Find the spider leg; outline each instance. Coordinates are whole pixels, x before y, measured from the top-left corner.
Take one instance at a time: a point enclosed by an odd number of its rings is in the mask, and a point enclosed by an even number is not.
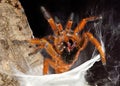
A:
[[[67,23],[65,28],[67,29],[65,30],[69,32],[72,26],[73,22],[74,13],[71,13],[71,14]]]
[[[41,10],[44,16],[50,25],[55,34],[56,34],[56,30],[57,30],[55,22],[51,16],[43,6],[42,5]]]
[[[97,39],[95,38],[94,37],[91,33],[87,32],[86,33],[86,34],[91,43],[95,45],[95,46],[99,52],[101,56],[101,60],[103,65],[106,65],[106,61],[105,54],[101,46],[101,45]]]
[[[58,54],[54,49],[52,45],[53,44],[51,44],[44,38],[40,39],[32,39],[27,42],[29,42],[33,44],[38,44],[38,46],[36,50],[36,52],[39,48],[40,49],[44,48],[48,54],[53,58],[51,59],[59,60],[58,56],[60,56]]]
[[[72,64],[73,64],[77,61],[81,51],[85,49],[87,45],[88,41],[87,36],[88,35],[84,34],[83,33],[82,38],[81,40],[82,44],[80,44],[79,50],[78,50],[76,55],[74,59]]]
[[[87,35],[85,34],[83,34],[82,37],[81,42],[83,42],[81,47],[81,51],[85,49],[87,45],[88,41]]]
[[[51,68],[56,68],[56,66],[55,62],[48,58],[45,58],[44,61],[43,66],[44,64],[43,69],[43,74],[45,75],[49,73],[49,66],[53,67]]]
[[[74,30],[74,34],[78,33],[79,32],[83,29],[84,29],[85,26],[87,22],[92,21],[98,20],[102,18],[103,17],[98,17],[94,16],[96,17],[91,17],[82,19],[82,21],[80,21],[80,22]]]
[[[40,39],[36,38],[28,40],[27,40],[29,43],[34,44],[40,44]]]
[[[63,29],[62,24],[61,24],[59,19],[57,19],[59,18],[55,16],[56,27],[58,31],[59,34]]]

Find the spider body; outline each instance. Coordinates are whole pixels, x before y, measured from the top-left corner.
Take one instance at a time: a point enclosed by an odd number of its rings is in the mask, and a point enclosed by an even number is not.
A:
[[[102,49],[101,45],[97,39],[91,34],[93,33],[87,32],[86,32],[81,35],[78,33],[82,30],[83,30],[87,22],[93,21],[101,19],[101,17],[95,17],[97,16],[86,18],[85,18],[78,24],[74,30],[71,29],[73,21],[73,13],[71,14],[69,19],[66,25],[65,29],[64,30],[58,18],[56,16],[55,18],[55,22],[54,20],[49,14],[44,7],[41,7],[42,13],[43,11],[44,16],[47,20],[51,27],[54,33],[53,35],[49,35],[49,36],[39,39],[33,39],[29,40],[30,43],[38,45],[38,46],[35,52],[39,50],[40,49],[45,49],[48,54],[49,54],[51,58],[46,58],[44,59],[43,74],[48,74],[49,72],[49,66],[51,66],[55,71],[55,73],[62,73],[68,71],[71,67],[78,59],[79,55],[82,50],[84,50],[87,45],[88,41],[89,41],[96,47],[99,52],[101,56],[101,59],[104,66],[106,63],[105,54],[103,50]]]

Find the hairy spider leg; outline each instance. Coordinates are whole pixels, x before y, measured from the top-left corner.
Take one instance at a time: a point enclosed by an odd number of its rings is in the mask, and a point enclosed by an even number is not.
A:
[[[36,54],[41,48],[45,48],[44,47],[39,45],[42,45],[40,43],[40,39],[36,38],[29,40],[27,40],[28,42],[29,43],[37,45],[38,45],[40,46],[36,48],[33,52],[29,53],[29,55],[31,55]]]
[[[57,33],[56,30],[57,32],[56,24],[52,17],[51,16],[43,6],[41,6],[41,10],[45,18],[48,22],[52,29],[55,34],[57,34]]]
[[[106,65],[106,61],[105,54],[101,46],[101,45],[97,39],[95,38],[94,37],[91,33],[87,32],[86,33],[86,34],[89,40],[93,45],[94,43],[94,45],[99,52],[101,56],[101,60],[103,65]]]
[[[44,66],[43,73],[44,75],[49,73],[49,66],[50,66],[54,69],[56,74],[65,72],[69,70],[71,68],[72,64],[67,64],[63,62],[64,61],[60,59],[59,61],[55,61],[48,58],[47,57],[44,61]]]
[[[29,43],[34,44],[40,44],[40,39],[36,38],[28,40],[27,40]]]
[[[49,58],[45,58],[44,61],[43,65],[44,63],[43,68],[43,75],[45,75],[49,73],[49,66],[53,67],[51,68],[56,68],[56,66],[55,62],[54,62],[50,59]]]
[[[80,21],[80,22],[74,30],[74,34],[78,33],[83,29],[84,29],[85,26],[87,22],[92,21],[98,20],[103,18],[101,17],[91,17],[87,18],[82,19],[82,21]]]
[[[65,29],[68,33],[69,32],[71,28],[73,23],[74,13],[71,13],[71,14],[67,23]]]
[[[60,21],[57,16],[55,16],[56,28],[57,28],[59,35],[60,33],[63,29],[62,24],[61,25]]]
[[[59,34],[63,29],[63,28],[58,18],[56,16],[55,18],[55,22],[53,19],[44,7],[42,5],[41,9],[44,16],[47,20],[51,27],[53,31],[56,36],[54,36],[55,40],[54,39],[54,44],[57,45],[61,40],[61,39],[57,37],[55,37],[59,35]]]
[[[58,58],[56,58],[58,55],[56,51],[55,51],[53,47],[45,38],[40,38],[42,39],[33,39],[29,40],[29,43],[33,44],[37,44],[39,49],[45,48],[46,50],[52,58],[53,59],[58,60]]]
[[[79,50],[78,50],[76,55],[72,63],[72,65],[78,60],[80,53],[80,52],[86,48],[88,41],[87,35],[85,34],[83,34],[81,38],[82,38],[81,41],[83,44],[79,44]]]

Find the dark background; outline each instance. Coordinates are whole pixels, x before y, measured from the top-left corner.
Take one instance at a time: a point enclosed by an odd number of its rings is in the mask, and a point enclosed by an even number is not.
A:
[[[58,16],[61,21],[61,22],[64,26],[71,12],[74,12],[75,14],[74,22],[76,23],[83,18],[91,16],[95,16],[102,15],[103,17],[102,23],[100,26],[104,38],[103,40],[105,44],[106,52],[107,63],[106,67],[103,67],[100,62],[99,62],[89,70],[88,69],[88,73],[86,76],[87,81],[93,86],[120,86],[120,76],[119,78],[120,70],[120,0],[20,0],[21,3],[24,9],[29,22],[30,26],[33,31],[35,37],[39,37],[40,38],[44,36],[48,35],[52,33],[52,31],[48,23],[43,16],[40,10],[40,7],[43,6],[50,12],[54,19],[54,16]]]

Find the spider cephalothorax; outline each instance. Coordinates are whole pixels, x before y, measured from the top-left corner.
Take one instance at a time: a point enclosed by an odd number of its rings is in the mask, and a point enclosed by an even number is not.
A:
[[[42,12],[50,25],[54,33],[53,35],[50,35],[46,37],[39,39],[32,39],[28,41],[33,44],[37,44],[38,46],[36,50],[41,49],[45,49],[47,53],[51,56],[51,60],[50,58],[45,58],[44,61],[43,74],[48,74],[49,72],[49,66],[51,66],[55,71],[55,73],[61,73],[69,70],[74,63],[78,60],[79,55],[82,50],[84,50],[89,40],[93,44],[99,52],[101,56],[101,59],[104,66],[106,63],[105,54],[103,50],[102,49],[101,45],[97,39],[89,32],[85,32],[81,35],[78,33],[82,30],[83,30],[87,22],[93,21],[101,19],[101,17],[95,17],[97,16],[86,18],[85,18],[81,21],[78,24],[75,29],[71,29],[73,21],[73,12],[70,16],[65,28],[63,30],[63,28],[58,18],[56,16],[55,18],[55,22],[54,20],[49,14],[44,7],[41,7]]]

